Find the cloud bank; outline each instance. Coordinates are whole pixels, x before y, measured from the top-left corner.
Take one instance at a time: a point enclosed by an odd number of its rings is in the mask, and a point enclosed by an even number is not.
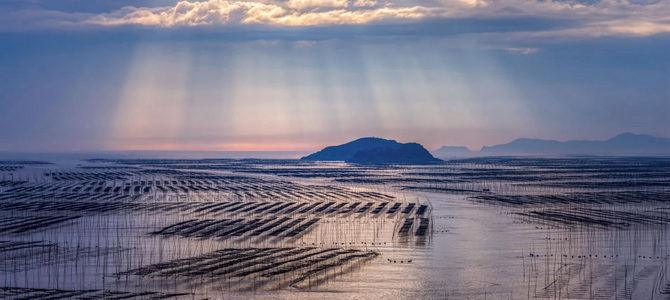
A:
[[[590,4],[568,1],[502,0],[428,0],[397,3],[378,0],[299,0],[277,1],[267,0],[241,1],[210,0],[206,1],[181,1],[173,6],[151,7],[139,7],[127,6],[111,12],[102,14],[72,13],[50,10],[0,10],[0,29],[5,31],[61,28],[143,26],[168,29],[172,28],[205,26],[214,27],[257,25],[280,27],[298,27],[379,24],[414,23],[443,19],[460,20],[493,20],[527,18],[535,18],[560,23],[561,27],[524,32],[515,32],[517,37],[592,37],[615,36],[645,36],[670,33],[670,0],[655,1],[603,0]]]
[[[290,0],[282,4],[239,1],[210,0],[202,2],[193,2],[183,1],[172,7],[147,8],[125,7],[120,10],[107,14],[94,15],[81,23],[109,26],[127,25],[131,24],[166,27],[191,26],[256,24],[282,26],[307,26],[353,24],[364,24],[385,21],[410,20],[444,16],[445,12],[443,8],[418,6],[406,7],[395,7],[390,5],[378,7],[376,2],[363,0],[350,1],[346,0]]]

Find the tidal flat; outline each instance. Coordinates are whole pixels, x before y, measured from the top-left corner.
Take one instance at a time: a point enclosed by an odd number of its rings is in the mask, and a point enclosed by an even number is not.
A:
[[[302,161],[294,159],[120,158],[82,157],[76,160],[0,160],[0,299],[348,299],[669,299],[670,158],[616,157],[489,157],[454,160],[428,165],[374,165]]]

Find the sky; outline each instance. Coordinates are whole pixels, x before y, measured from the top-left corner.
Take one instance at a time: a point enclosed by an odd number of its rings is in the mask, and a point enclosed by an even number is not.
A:
[[[254,1],[92,0],[0,0],[0,152],[57,152],[111,150],[277,151],[309,151],[367,136],[421,143],[430,150],[445,145],[466,146],[473,150],[522,138],[605,140],[625,131],[670,138],[670,0],[537,1],[533,0],[258,0]]]

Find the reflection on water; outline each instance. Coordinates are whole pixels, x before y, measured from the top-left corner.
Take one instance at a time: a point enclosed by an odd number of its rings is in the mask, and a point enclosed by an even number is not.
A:
[[[667,275],[668,245],[670,160],[658,158],[472,159],[427,166],[375,166],[305,162],[293,160],[169,159],[112,159],[47,163],[5,162],[0,163],[0,258],[0,295],[6,298],[37,297],[68,298],[72,297],[177,298],[318,298],[539,299],[646,299],[667,296],[670,291]]]

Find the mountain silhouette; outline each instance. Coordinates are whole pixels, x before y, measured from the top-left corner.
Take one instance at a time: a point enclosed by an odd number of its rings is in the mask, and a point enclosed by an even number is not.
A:
[[[462,146],[442,146],[442,147],[436,150],[430,152],[437,156],[456,156],[469,155],[476,152],[472,151],[466,147]]]
[[[427,164],[441,161],[434,157],[421,145],[417,143],[399,143],[394,140],[389,140],[373,137],[366,137],[344,144],[336,146],[329,146],[317,152],[301,158],[301,160],[324,161],[342,161],[355,163],[374,164]]]
[[[582,140],[571,140],[563,142],[554,140],[531,139],[523,138],[515,140],[509,143],[482,148],[480,154],[576,154],[599,155],[665,155],[670,154],[670,139],[630,133],[624,133],[604,141]]]

